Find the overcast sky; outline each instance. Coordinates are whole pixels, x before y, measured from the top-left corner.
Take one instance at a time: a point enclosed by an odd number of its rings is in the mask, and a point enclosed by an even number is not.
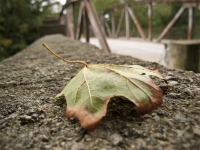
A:
[[[63,6],[65,4],[66,0],[56,0],[59,1]]]
[[[57,6],[59,5],[55,5],[52,7],[54,12],[57,13],[59,13],[61,11],[62,7]],[[64,5],[66,2],[66,0],[53,0],[50,2],[56,2],[57,1],[61,3],[61,5]]]

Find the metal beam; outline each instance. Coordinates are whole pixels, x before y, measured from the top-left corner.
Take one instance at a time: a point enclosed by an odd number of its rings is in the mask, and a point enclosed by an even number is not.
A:
[[[116,36],[115,35],[115,20],[114,11],[111,11],[111,25],[112,33],[112,37]]]
[[[152,20],[153,12],[152,7],[152,3],[149,3],[148,6],[148,37],[149,41],[152,41]]]
[[[88,15],[86,11],[86,10],[85,8],[83,12],[84,24],[85,34],[86,42],[89,43],[90,36],[89,27],[89,22]]]
[[[85,8],[84,9],[84,4],[85,3],[81,2],[79,10],[78,23],[76,35],[76,39],[80,40],[82,31],[83,31],[83,12]]]
[[[188,8],[189,13],[188,14],[188,39],[192,39],[193,37],[193,33],[194,19],[194,8],[191,6],[192,7]]]
[[[137,28],[139,33],[144,40],[146,39],[146,36],[143,29],[142,28],[138,20],[133,11],[130,7],[126,7],[126,8],[129,13]]]
[[[125,14],[126,28],[126,38],[129,39],[130,37],[130,29],[129,16],[128,10],[125,8]]]
[[[163,31],[158,38],[157,41],[160,42],[160,41],[167,33],[179,18],[182,14],[184,12],[185,8],[186,7],[182,6],[174,17],[169,23],[165,29]]]
[[[93,6],[90,1],[91,0],[84,0],[87,13],[92,27],[95,34],[99,41],[101,45],[102,49],[109,53],[111,52],[109,47],[107,43],[105,34],[102,29],[98,18],[94,8],[93,7]]]
[[[121,14],[119,22],[117,28],[115,35],[115,37],[118,37],[122,24],[125,14],[125,10],[123,9]]]
[[[108,23],[107,20],[104,19],[105,23],[106,30],[107,30],[109,38],[110,37],[112,37],[112,33]]]
[[[103,14],[101,17],[100,15],[100,22],[104,33],[106,33],[105,28],[105,18]]]
[[[75,3],[72,3],[72,11],[73,23],[74,35],[76,35],[76,26],[75,15]],[[76,40],[76,36],[74,37]]]
[[[66,13],[67,25],[68,31],[71,38],[71,39],[75,39],[74,31],[72,22],[71,17],[69,11]]]

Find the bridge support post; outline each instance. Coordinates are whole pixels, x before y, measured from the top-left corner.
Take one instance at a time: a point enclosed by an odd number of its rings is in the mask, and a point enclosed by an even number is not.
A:
[[[117,28],[115,35],[116,38],[117,36],[118,38],[119,34],[122,24],[124,18],[125,12],[124,8],[122,11],[122,14],[121,14],[119,22]]]
[[[152,17],[153,13],[152,8],[152,3],[149,3],[148,6],[148,40],[151,41],[152,41]]]
[[[130,29],[129,16],[128,10],[126,9],[127,5],[125,8],[125,14],[126,28],[126,38],[129,39],[130,37]]]
[[[74,30],[71,18],[69,12],[69,10],[66,14],[67,23],[67,27],[69,35],[71,38],[71,39],[75,39]]]
[[[100,22],[98,18],[94,8],[93,7],[92,2],[91,4],[90,0],[85,0],[84,3],[85,1],[85,5],[88,16],[92,27],[94,32],[100,43],[102,48],[103,49],[107,52],[109,53],[111,52],[109,47],[107,43],[105,34],[102,29],[100,23]]]
[[[193,37],[193,33],[194,19],[194,9],[191,5],[188,9],[189,13],[188,14],[188,39],[192,39]]]
[[[115,37],[115,22],[114,11],[111,11],[111,25],[112,33],[112,37]]]
[[[74,39],[76,39],[76,27],[75,14],[75,3],[72,3],[72,11],[73,23],[74,35]]]
[[[111,30],[107,21],[105,19],[105,26],[108,33],[108,36],[111,37],[112,37],[112,35]]]
[[[141,36],[145,41],[146,37],[146,36],[143,29],[142,28],[138,20],[133,11],[130,7],[128,7],[126,8],[129,13],[137,28]]]
[[[84,4],[85,3],[81,2],[79,10],[78,22],[78,26],[76,34],[76,39],[80,40],[82,31],[83,29],[83,18]]]
[[[88,15],[86,11],[86,9],[84,9],[83,13],[84,23],[84,27],[85,31],[84,29],[85,33],[86,42],[89,43],[90,35],[89,26],[89,22]]]

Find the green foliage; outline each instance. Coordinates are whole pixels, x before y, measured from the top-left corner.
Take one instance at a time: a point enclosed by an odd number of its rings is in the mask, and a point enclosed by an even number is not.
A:
[[[7,57],[8,57],[16,53],[24,48],[38,38],[37,28],[41,25],[43,19],[47,16],[52,14],[52,2],[49,0],[18,0],[20,1],[14,0],[0,0],[0,61]]]
[[[94,5],[96,10],[99,15],[102,15],[103,11],[109,8],[111,8],[115,5],[120,4],[120,2],[123,0],[93,0],[92,3],[93,1],[93,5]]]
[[[153,26],[156,27],[162,27],[166,26],[170,19],[171,18],[174,16],[171,16],[175,14],[172,11],[172,6],[168,3],[157,3],[159,4],[155,4],[153,8]]]

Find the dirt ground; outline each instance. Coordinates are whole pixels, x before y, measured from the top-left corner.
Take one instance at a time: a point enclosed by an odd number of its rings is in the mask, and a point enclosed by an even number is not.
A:
[[[200,75],[190,71],[186,71],[169,69],[152,62],[145,62],[129,56],[112,55],[107,55],[97,48],[90,45],[71,40],[61,35],[52,35],[40,39],[16,55],[0,63],[0,150],[25,150],[29,149],[34,150],[44,150],[48,149],[55,150],[112,150],[120,150],[124,149],[129,150],[172,150],[200,150]],[[98,129],[91,132],[86,132],[80,125],[78,119],[68,120],[65,116],[66,103],[62,100],[55,102],[52,101],[53,97],[62,90],[71,78],[73,78],[82,67],[81,65],[71,64],[65,63],[53,56],[41,46],[44,41],[57,53],[65,58],[72,60],[83,60],[89,63],[133,64],[137,64],[152,69],[157,67],[168,82],[168,86],[164,82],[159,80],[154,80],[166,93],[163,98],[164,102],[162,105],[151,113],[140,116],[136,115],[134,105],[126,100],[120,99],[114,99],[109,103],[107,116],[103,118]]]

